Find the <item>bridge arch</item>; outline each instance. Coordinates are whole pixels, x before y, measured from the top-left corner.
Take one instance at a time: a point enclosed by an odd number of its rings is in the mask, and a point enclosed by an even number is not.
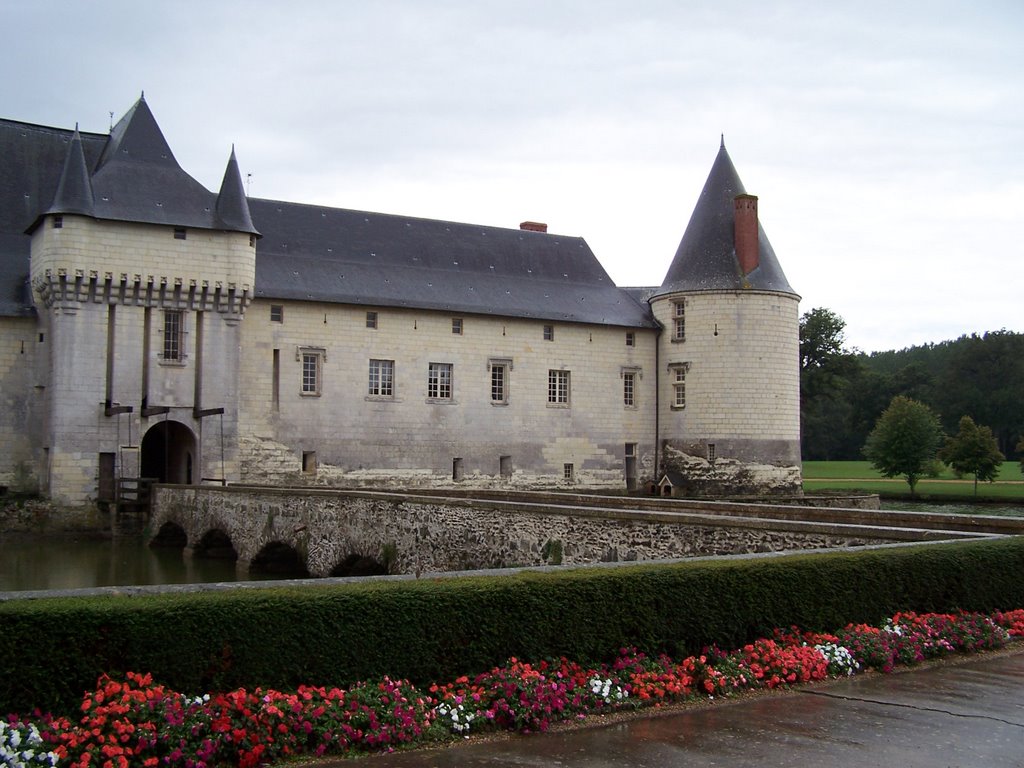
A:
[[[183,549],[188,546],[188,535],[184,527],[177,522],[168,520],[164,522],[160,527],[156,534],[152,537],[149,543],[149,547],[161,547],[171,549]]]
[[[264,544],[251,560],[249,566],[250,573],[271,573],[277,575],[290,575],[296,578],[310,578],[310,573],[305,559],[295,547],[285,542],[275,540]]]
[[[355,577],[375,575],[387,575],[389,570],[387,565],[374,558],[356,553],[351,553],[335,564],[329,573],[330,577]]]
[[[193,547],[193,555],[199,557],[237,561],[239,556],[229,534],[220,528],[211,528],[202,535]]]

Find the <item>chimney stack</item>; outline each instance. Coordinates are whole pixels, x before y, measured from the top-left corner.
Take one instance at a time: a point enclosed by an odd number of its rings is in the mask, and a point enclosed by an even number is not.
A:
[[[524,221],[520,223],[520,230],[539,232],[542,233],[546,233],[548,229],[547,224],[533,221]]]
[[[743,275],[747,275],[759,266],[758,214],[757,209],[758,198],[754,195],[742,194],[734,197],[734,241],[737,258]]]

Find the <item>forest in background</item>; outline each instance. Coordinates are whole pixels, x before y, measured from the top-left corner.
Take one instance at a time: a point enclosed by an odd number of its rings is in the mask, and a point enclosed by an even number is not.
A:
[[[816,308],[803,315],[800,322],[801,410],[801,445],[804,460],[863,460],[863,447],[872,427],[895,395],[903,395],[928,405],[939,417],[946,434],[955,435],[960,418],[965,415],[992,430],[1006,459],[1019,459],[1017,447],[1024,432],[1024,334],[1003,330],[962,336],[958,339],[869,354],[845,348],[845,321],[829,309]]]

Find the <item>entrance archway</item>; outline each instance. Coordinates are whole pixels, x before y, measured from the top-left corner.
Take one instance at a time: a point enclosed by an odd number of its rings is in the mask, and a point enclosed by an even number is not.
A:
[[[162,421],[150,428],[142,439],[140,460],[142,477],[153,478],[162,483],[193,484],[197,468],[197,442],[194,434],[186,425],[173,421]]]

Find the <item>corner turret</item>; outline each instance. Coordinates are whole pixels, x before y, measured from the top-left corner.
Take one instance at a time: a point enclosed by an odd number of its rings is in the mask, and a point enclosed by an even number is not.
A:
[[[758,219],[758,198],[746,193],[723,142],[665,278],[649,299],[655,317],[664,330],[659,339],[660,393],[658,418],[660,473],[668,477],[674,492],[689,495],[800,494],[801,486],[799,429],[798,296],[790,286]]]

